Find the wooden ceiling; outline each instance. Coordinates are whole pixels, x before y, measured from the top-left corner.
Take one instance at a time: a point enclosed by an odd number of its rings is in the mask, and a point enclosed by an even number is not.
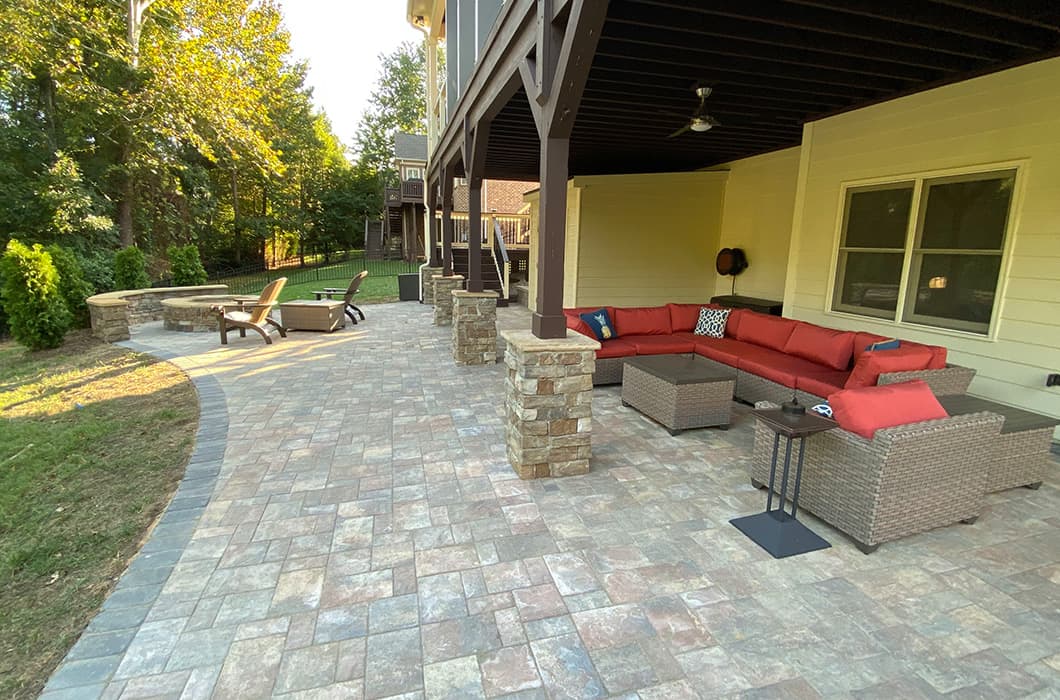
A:
[[[1012,66],[1060,54],[1060,0],[920,0],[916,3],[884,3],[876,0],[612,0],[571,139],[570,174],[575,175],[692,170],[799,144],[804,122]],[[525,93],[520,89],[493,121],[486,166],[487,178],[537,179],[539,145]],[[699,103],[693,90],[699,84],[713,89],[705,110],[722,124],[707,132],[667,136],[685,124]]]

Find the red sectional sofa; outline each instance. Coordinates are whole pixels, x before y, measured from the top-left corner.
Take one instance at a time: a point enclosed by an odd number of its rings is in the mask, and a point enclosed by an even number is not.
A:
[[[640,355],[695,353],[737,372],[735,396],[745,402],[789,400],[794,393],[803,404],[817,403],[849,385],[865,386],[923,379],[937,395],[964,394],[976,370],[947,364],[946,348],[902,341],[899,349],[873,353],[862,359],[868,345],[889,339],[870,333],[837,330],[795,320],[739,309],[732,309],[722,339],[693,334],[701,306],[721,308],[710,304],[669,304],[657,307],[607,307],[617,336],[600,343],[593,380],[594,385],[621,383],[624,358]],[[568,329],[595,337],[579,315],[601,307],[565,309]]]

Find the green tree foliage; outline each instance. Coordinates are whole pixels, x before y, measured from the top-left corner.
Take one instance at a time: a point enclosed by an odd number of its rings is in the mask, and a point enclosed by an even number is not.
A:
[[[59,347],[71,322],[71,316],[59,289],[59,276],[51,257],[38,243],[30,247],[13,238],[7,244],[4,255],[0,260],[0,276],[3,280],[0,296],[12,335],[20,343],[34,350]]]
[[[364,176],[375,177],[378,190],[378,212],[382,207],[382,188],[396,184],[397,174],[393,167],[394,134],[398,131],[426,133],[426,93],[424,77],[426,73],[426,51],[424,45],[406,42],[400,45],[394,52],[380,56],[380,68],[375,90],[371,94],[369,107],[363,116],[355,137],[355,146]]]
[[[195,245],[190,244],[185,246],[169,246],[166,251],[169,262],[173,286],[194,286],[206,284],[207,274],[202,264],[198,249]]]
[[[50,256],[58,274],[58,290],[72,316],[72,324],[76,327],[84,327],[88,325],[89,317],[86,299],[96,293],[95,289],[84,277],[80,262],[73,252],[58,245],[52,244],[45,249]]]
[[[139,248],[133,247],[120,249],[114,256],[114,284],[116,289],[123,290],[140,289],[150,287],[150,280],[147,274],[144,255]]]

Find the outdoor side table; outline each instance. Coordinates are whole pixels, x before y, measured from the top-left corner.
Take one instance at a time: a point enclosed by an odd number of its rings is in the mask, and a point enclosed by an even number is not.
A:
[[[766,508],[764,512],[729,520],[733,525],[775,558],[781,558],[831,547],[829,543],[797,520],[797,511],[802,472],[806,437],[829,430],[838,425],[835,421],[813,413],[796,415],[784,413],[782,409],[759,409],[750,414],[775,433],[771,464]],[[799,440],[799,452],[794,481],[791,513],[786,512],[785,508],[793,444],[795,439]],[[773,503],[776,483],[779,449],[781,436],[786,437],[786,443],[778,507],[774,510]]]
[[[622,401],[624,405],[631,406],[664,426],[673,436],[687,429],[713,426],[728,427],[731,419],[731,407],[736,371],[718,369],[716,365],[696,355],[669,354],[637,357],[626,360],[623,372]]]
[[[289,330],[306,330],[330,332],[345,327],[344,300],[328,300],[300,300],[285,302],[279,305],[283,326]]]

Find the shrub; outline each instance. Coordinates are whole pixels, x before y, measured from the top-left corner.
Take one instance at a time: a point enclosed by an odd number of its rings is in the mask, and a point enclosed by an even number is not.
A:
[[[89,317],[86,299],[95,293],[94,287],[88,282],[84,278],[81,266],[76,256],[69,250],[57,245],[51,245],[45,249],[51,257],[59,276],[58,284],[59,292],[72,316],[72,322],[75,327],[88,327]]]
[[[95,293],[114,291],[114,254],[104,250],[96,250],[85,253],[75,253],[82,270],[84,279],[91,285]]]
[[[71,316],[59,291],[59,276],[50,256],[38,243],[31,248],[12,238],[8,243],[4,254],[0,261],[0,274],[4,280],[0,295],[13,337],[20,343],[34,350],[53,348],[60,345],[70,324]]]
[[[115,288],[119,290],[125,290],[146,288],[150,286],[150,280],[146,272],[145,261],[142,251],[135,247],[127,247],[117,252],[114,257],[114,280]]]
[[[207,280],[207,274],[201,262],[198,249],[195,245],[177,246],[170,245],[167,249],[167,256],[169,260],[172,282],[173,286],[195,286],[205,284]]]

